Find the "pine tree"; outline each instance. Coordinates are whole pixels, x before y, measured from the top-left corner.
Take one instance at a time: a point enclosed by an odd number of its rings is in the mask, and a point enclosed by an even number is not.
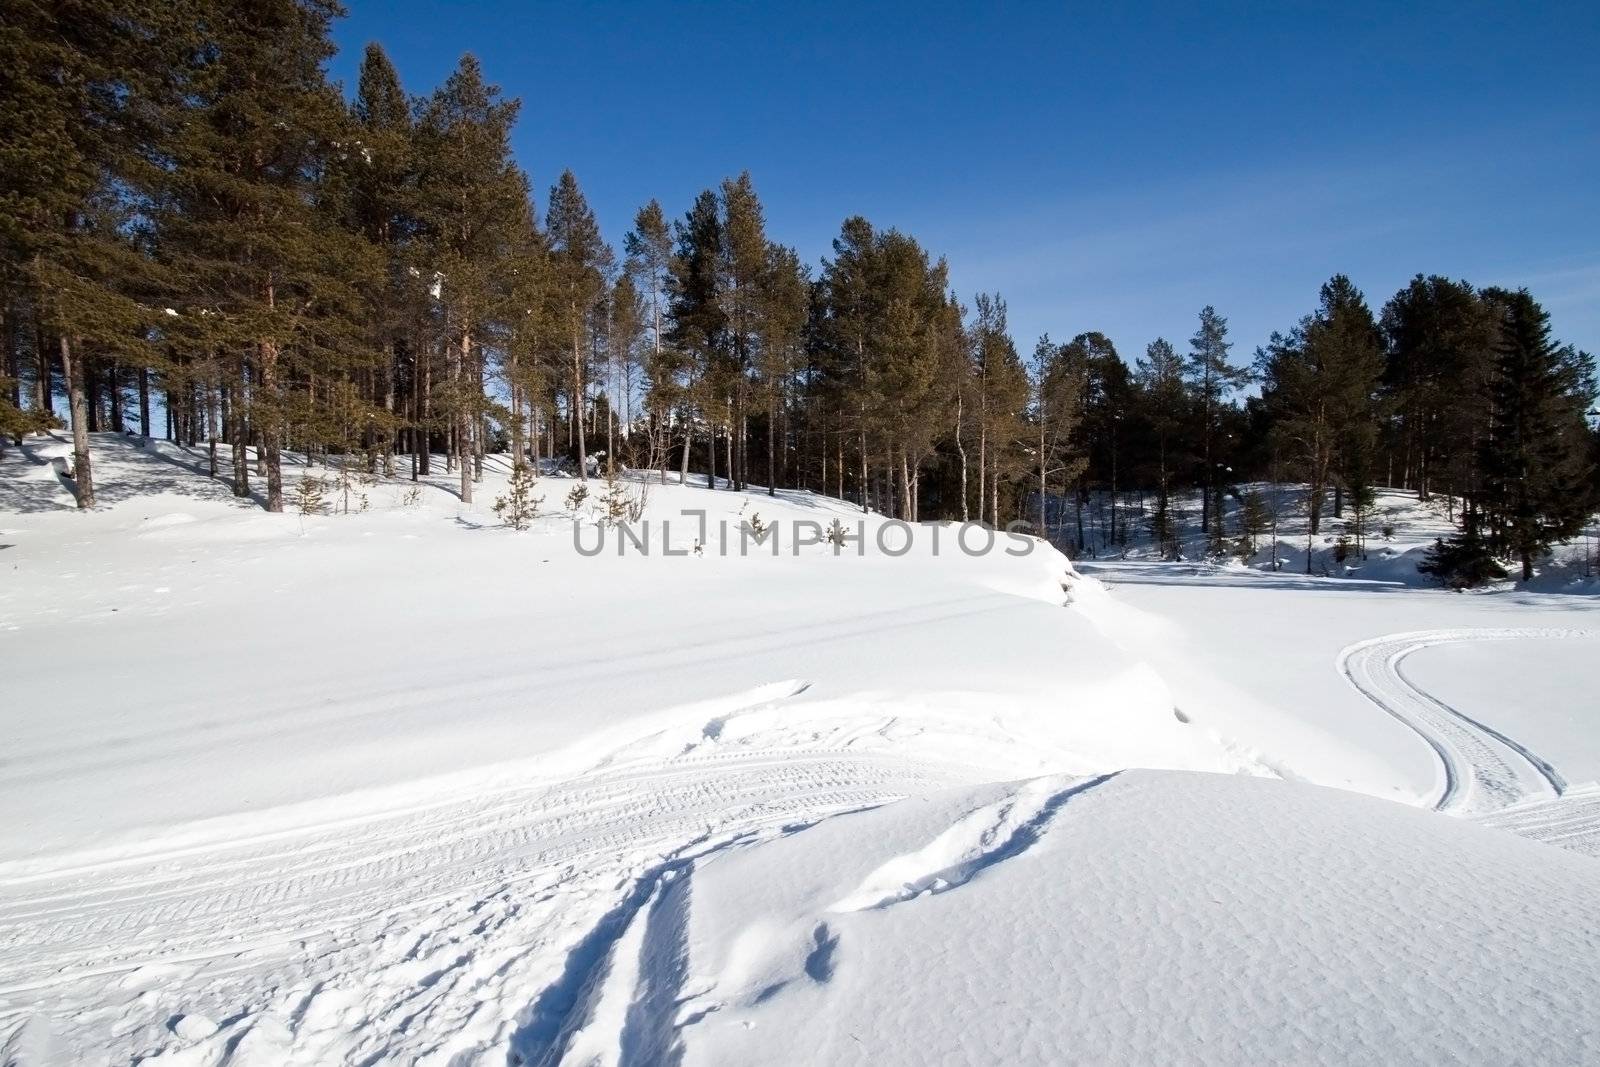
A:
[[[666,344],[667,289],[671,279],[672,253],[672,236],[659,202],[652,200],[635,215],[634,229],[625,236],[626,269],[647,306],[649,318],[650,352],[645,362],[646,404],[651,422],[652,466],[659,466],[661,481],[665,484],[672,414],[682,402],[683,360]],[[686,473],[689,442],[686,436],[682,461]]]
[[[1398,419],[1400,462],[1398,484],[1414,489],[1424,501],[1439,487],[1452,496],[1472,493],[1476,489],[1478,444],[1489,422],[1488,381],[1493,361],[1494,314],[1469,284],[1437,276],[1417,276],[1385,305],[1381,321],[1387,347],[1383,380]]]
[[[686,478],[693,426],[697,410],[705,416],[708,433],[707,486],[715,486],[714,396],[718,393],[716,374],[726,342],[727,320],[721,295],[722,221],[716,193],[702,190],[683,219],[675,223],[676,250],[671,262],[671,327],[668,335],[673,346],[687,357],[683,410],[685,442],[681,471]]]
[[[811,285],[807,270],[794,249],[775,244],[769,245],[761,295],[762,342],[757,374],[766,410],[767,432],[767,470],[768,496],[775,495],[779,472],[780,435],[778,425],[789,380],[800,362],[808,316]]]
[[[719,294],[728,328],[728,365],[723,373],[728,396],[732,488],[742,490],[747,482],[745,436],[749,387],[764,331],[762,286],[766,276],[768,251],[763,210],[748,172],[744,172],[736,179],[725,179],[719,191],[723,216]]]
[[[434,278],[443,319],[441,333],[449,377],[441,396],[455,437],[452,452],[459,467],[461,499],[471,503],[475,456],[480,463],[486,407],[484,342],[500,329],[508,312],[507,289],[534,226],[526,176],[511,159],[509,136],[520,106],[517,100],[503,100],[497,86],[486,83],[476,58],[466,54],[446,82],[423,105],[417,130],[419,220],[423,229],[423,277]]]
[[[1087,457],[1074,447],[1074,439],[1083,417],[1086,380],[1082,361],[1064,351],[1065,346],[1053,344],[1046,333],[1036,344],[1033,357],[1034,405],[1033,418],[1037,434],[1038,514],[1037,528],[1040,536],[1049,537],[1047,504],[1053,479],[1064,489],[1075,482],[1087,466]]]
[[[0,20],[0,274],[10,306],[25,293],[42,329],[36,345],[42,394],[34,406],[48,408],[49,351],[58,353],[74,443],[74,478],[79,508],[94,507],[95,491],[88,434],[95,411],[88,395],[96,351],[146,364],[140,340],[150,324],[149,310],[133,295],[148,282],[145,259],[132,238],[129,224],[138,205],[148,200],[151,160],[162,154],[159,125],[153,122],[171,87],[169,74],[175,58],[170,43],[183,14],[146,0],[117,3],[92,0],[66,5],[18,0]],[[38,424],[43,417],[18,414],[6,418],[15,428]]]
[[[308,420],[317,403],[315,377],[368,351],[361,323],[362,291],[376,274],[377,263],[365,241],[341,227],[323,183],[353,133],[342,100],[324,76],[323,64],[333,51],[328,25],[338,10],[332,2],[272,0],[239,10],[210,26],[215,36],[190,71],[182,135],[175,143],[160,226],[160,250],[172,273],[167,302],[177,313],[168,327],[173,344],[225,366],[227,402],[234,418],[235,486],[243,492],[245,431],[256,439],[267,482],[266,509],[283,510],[281,451],[290,432]]]
[[[1224,408],[1232,394],[1249,381],[1249,372],[1227,362],[1231,343],[1227,339],[1227,321],[1208,305],[1200,311],[1200,327],[1190,340],[1191,350],[1186,363],[1187,380],[1195,400],[1200,420],[1202,475],[1202,525],[1214,539],[1221,528],[1222,506],[1220,486],[1222,482],[1220,429]]]
[[[1146,354],[1137,364],[1136,375],[1142,398],[1142,421],[1151,429],[1156,445],[1157,501],[1153,535],[1163,556],[1175,554],[1177,541],[1170,502],[1170,480],[1173,467],[1183,464],[1185,458],[1179,451],[1182,429],[1189,422],[1184,381],[1184,365],[1171,344],[1161,337],[1147,345]]]
[[[585,338],[592,316],[606,290],[607,278],[613,264],[613,255],[601,238],[599,228],[572,172],[568,169],[551,189],[547,220],[552,265],[551,282],[559,310],[558,318],[570,345],[570,416],[574,424],[580,481],[587,481],[587,441],[585,431],[587,359]]]
[[[1519,559],[1523,581],[1532,579],[1535,559],[1580,531],[1593,502],[1591,495],[1590,434],[1583,415],[1595,388],[1593,360],[1586,354],[1557,344],[1551,337],[1548,313],[1526,291],[1490,291],[1486,295],[1500,313],[1499,338],[1490,389],[1492,416],[1482,449],[1484,538],[1494,552]]]
[[[381,47],[374,43],[366,45],[352,112],[357,130],[354,150],[346,153],[340,170],[348,200],[349,226],[374,246],[379,273],[368,293],[372,355],[369,365],[360,369],[369,405],[383,410],[384,420],[367,419],[362,442],[371,462],[380,434],[386,464],[391,466],[393,433],[399,423],[407,427],[412,455],[417,456],[418,411],[397,412],[403,376],[409,371],[414,384],[420,350],[411,342],[425,308],[424,291],[413,275],[407,253],[417,230],[414,135],[409,104],[395,69]]]

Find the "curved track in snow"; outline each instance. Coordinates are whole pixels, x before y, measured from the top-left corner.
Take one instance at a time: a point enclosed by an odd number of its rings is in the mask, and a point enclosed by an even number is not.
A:
[[[1474,816],[1561,797],[1569,786],[1553,765],[1519,742],[1413,685],[1404,672],[1404,659],[1426,647],[1456,642],[1588,638],[1596,635],[1588,630],[1494,628],[1490,629],[1444,629],[1391,634],[1352,644],[1341,652],[1336,664],[1349,683],[1374,703],[1417,733],[1436,754],[1440,771],[1439,784],[1432,800],[1436,810]]]

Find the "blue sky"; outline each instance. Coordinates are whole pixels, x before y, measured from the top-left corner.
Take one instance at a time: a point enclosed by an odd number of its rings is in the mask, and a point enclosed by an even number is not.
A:
[[[850,213],[907,231],[948,260],[964,303],[978,290],[999,290],[1009,301],[1012,331],[1025,354],[1042,331],[1058,339],[1099,328],[1131,362],[1156,335],[1186,341],[1207,302],[1230,319],[1237,359],[1314,307],[1318,286],[1335,270],[1350,274],[1376,309],[1415,272],[1444,273],[1483,285],[1528,285],[1551,311],[1558,336],[1600,354],[1600,4],[1588,4],[1104,5],[1012,4],[549,4],[349,0],[332,73],[352,88],[363,44],[376,39],[390,52],[410,93],[431,90],[467,50],[523,109],[514,148],[542,196],[561,169],[572,167],[615,246],[640,205],[654,196],[676,218],[702,187],[749,168],[767,209],[769,233],[815,264]]]

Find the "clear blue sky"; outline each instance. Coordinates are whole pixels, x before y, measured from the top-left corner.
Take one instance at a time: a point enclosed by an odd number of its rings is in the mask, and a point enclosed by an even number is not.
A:
[[[514,148],[542,198],[560,169],[573,168],[614,246],[651,196],[677,218],[700,189],[748,167],[766,206],[770,234],[815,264],[849,213],[910,232],[951,262],[953,282],[967,305],[976,290],[999,290],[1010,303],[1012,333],[1025,354],[1042,331],[1060,340],[1090,328],[1107,332],[1130,362],[1157,334],[1182,343],[1207,302],[1230,318],[1237,359],[1314,307],[1318,285],[1336,270],[1350,274],[1376,309],[1415,272],[1446,273],[1482,285],[1528,285],[1552,313],[1557,335],[1600,355],[1600,3],[1260,5],[871,4],[557,4],[350,0],[332,73],[352,89],[363,44],[376,39],[390,52],[410,93],[431,90],[467,50],[523,109]]]

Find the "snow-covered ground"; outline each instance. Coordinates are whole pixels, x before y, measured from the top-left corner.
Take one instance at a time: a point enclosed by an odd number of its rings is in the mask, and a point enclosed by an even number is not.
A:
[[[567,512],[571,478],[541,478],[545,514],[525,533],[502,528],[489,507],[506,482],[497,456],[468,507],[441,470],[415,494],[404,477],[368,486],[362,513],[269,516],[196,471],[204,453],[101,435],[96,441],[100,511],[78,515],[52,464],[66,443],[39,437],[0,461],[0,1063],[177,1063],[858,1062],[1130,1060],[1478,1058],[1545,1061],[1600,1056],[1600,1035],[1579,1008],[1600,996],[1600,928],[1591,890],[1600,859],[1600,720],[1595,719],[1596,597],[1574,582],[1468,597],[1398,581],[1142,560],[1073,565],[1045,545],[1001,538],[988,553],[963,552],[951,525],[904,530],[817,495],[649,484],[650,553],[598,542],[594,503]],[[813,543],[833,519],[865,524],[866,548]],[[737,523],[757,515],[777,528],[778,549],[741,542]],[[1491,976],[1455,964],[1487,943],[1507,961]]]

